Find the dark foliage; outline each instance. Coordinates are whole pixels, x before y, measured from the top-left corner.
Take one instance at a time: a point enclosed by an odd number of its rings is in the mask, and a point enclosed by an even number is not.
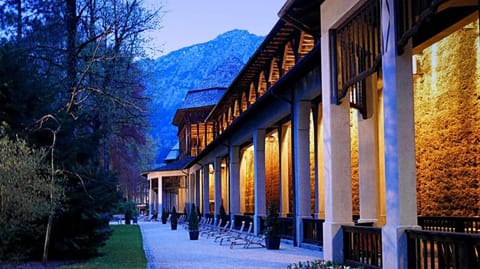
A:
[[[98,247],[103,245],[104,242],[110,234],[109,220],[110,216],[106,213],[116,207],[121,195],[116,190],[117,178],[112,174],[97,168],[92,168],[77,172],[82,176],[82,181],[74,177],[69,178],[67,186],[67,198],[65,211],[60,213],[54,223],[53,236],[53,242],[51,250],[51,256],[58,258],[84,258],[97,255]]]
[[[199,219],[197,210],[195,206],[195,204],[192,204],[189,216],[189,226],[188,224],[189,231],[198,231],[199,225]]]
[[[264,233],[266,237],[277,237],[279,233],[279,223],[278,214],[276,210],[274,202],[270,202],[268,208],[267,216],[265,220],[264,227]]]

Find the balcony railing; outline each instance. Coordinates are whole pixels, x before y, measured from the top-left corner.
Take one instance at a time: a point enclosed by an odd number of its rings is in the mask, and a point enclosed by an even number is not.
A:
[[[438,7],[447,0],[407,0],[405,1],[397,1],[397,16],[398,20],[397,35],[397,41],[399,48],[399,53],[401,55],[403,47],[407,42],[414,34],[418,32],[423,23],[430,19],[436,12]]]
[[[413,269],[424,269],[447,268],[451,269],[472,268],[480,268],[480,235],[474,234],[436,232],[420,230],[407,230],[408,252],[408,259],[409,263],[408,268]]]
[[[480,217],[446,217],[424,216],[420,216],[418,219],[418,225],[422,227],[422,230],[449,232],[476,234],[480,234]]]
[[[355,266],[360,266],[364,268],[382,268],[382,243],[381,228],[352,226],[342,226],[344,242],[344,263]]]
[[[369,116],[367,104],[367,78],[380,69],[381,63],[380,1],[376,0],[369,0],[354,14],[345,22],[336,29],[331,29],[330,34],[331,50],[330,54],[333,73],[332,74],[332,102],[340,104],[341,100],[349,94],[349,98],[350,106],[359,110],[365,119]]]
[[[312,244],[320,246],[323,245],[323,226],[324,220],[322,219],[318,219],[304,218],[303,221],[303,242],[305,243]]]

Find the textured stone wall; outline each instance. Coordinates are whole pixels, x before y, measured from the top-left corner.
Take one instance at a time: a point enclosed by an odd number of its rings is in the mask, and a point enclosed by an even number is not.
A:
[[[242,153],[240,167],[241,170],[240,175],[240,183],[241,193],[243,193],[240,198],[244,204],[244,210],[240,213],[254,213],[254,171],[253,169],[254,165],[253,150],[246,149]]]
[[[350,125],[351,147],[351,167],[352,189],[352,214],[356,215],[360,215],[359,200],[359,153],[358,118],[358,113],[356,109],[351,109],[350,118]]]
[[[279,209],[280,187],[280,164],[279,148],[278,137],[276,133],[274,134],[267,135],[265,146],[265,177],[266,205],[268,208],[269,203],[272,202],[274,203],[276,208]]]
[[[416,56],[414,75],[415,105],[415,130],[416,146],[418,215],[452,216],[474,216],[479,214],[480,202],[480,60],[478,21],[456,32],[423,51],[423,54]]]

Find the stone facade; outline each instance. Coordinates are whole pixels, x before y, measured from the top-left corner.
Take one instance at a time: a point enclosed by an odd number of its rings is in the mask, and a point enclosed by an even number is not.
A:
[[[436,216],[475,216],[479,215],[480,201],[477,196],[480,191],[480,68],[478,21],[459,30],[424,50],[423,53],[415,56],[416,71],[414,75],[415,97],[415,124],[416,146],[418,201],[418,211],[419,215]]]

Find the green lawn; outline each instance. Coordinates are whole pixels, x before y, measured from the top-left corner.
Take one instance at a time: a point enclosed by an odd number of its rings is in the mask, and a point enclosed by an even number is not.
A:
[[[92,259],[85,263],[61,267],[63,269],[107,268],[113,268],[117,269],[124,268],[138,268],[145,269],[147,263],[143,249],[140,228],[138,225],[113,225],[112,228],[113,232],[111,236],[107,241],[105,246],[99,250],[105,255]]]

